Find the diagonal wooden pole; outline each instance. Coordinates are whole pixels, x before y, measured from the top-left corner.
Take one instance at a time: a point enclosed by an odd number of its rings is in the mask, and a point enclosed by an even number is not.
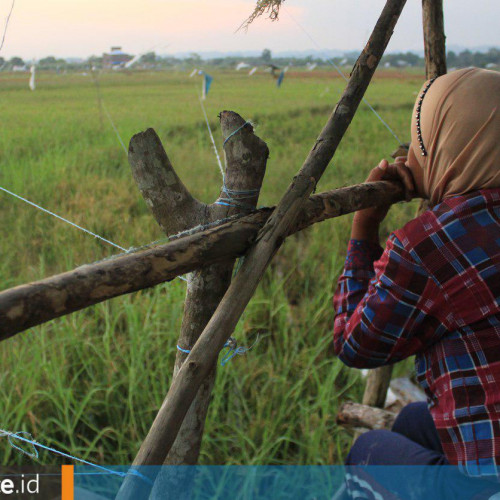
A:
[[[166,398],[134,462],[134,466],[162,465],[175,439],[184,418],[201,384],[236,325],[272,258],[284,240],[304,204],[314,189],[335,152],[357,109],[388,43],[406,0],[388,0],[367,44],[356,63],[344,93],[301,168],[273,213],[259,233],[256,243],[251,247],[240,270],[226,293],[219,306],[173,381]],[[148,492],[148,486],[130,474],[125,479],[118,495],[121,500],[144,498]],[[158,470],[154,469],[143,470],[154,478]]]

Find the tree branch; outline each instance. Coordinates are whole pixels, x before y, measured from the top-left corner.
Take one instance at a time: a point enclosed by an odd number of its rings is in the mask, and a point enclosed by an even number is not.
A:
[[[189,192],[176,173],[165,151],[159,138],[154,130],[150,128],[133,136],[129,146],[129,160],[134,178],[147,204],[163,231],[169,236],[199,224],[204,216],[206,205],[195,199]]]
[[[390,429],[396,417],[397,416],[393,413],[383,409],[361,404],[350,402],[346,402],[341,407],[337,416],[337,424],[342,425],[346,425],[358,428],[371,429]]]

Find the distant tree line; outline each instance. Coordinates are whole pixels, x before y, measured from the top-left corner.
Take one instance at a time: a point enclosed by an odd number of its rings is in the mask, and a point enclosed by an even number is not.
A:
[[[242,62],[250,66],[268,66],[272,65],[280,67],[290,66],[297,67],[306,67],[314,64],[318,67],[327,67],[332,60],[336,65],[351,66],[355,63],[358,54],[354,52],[349,52],[339,57],[332,57],[329,61],[325,58],[312,56],[296,57],[274,57],[269,49],[264,49],[260,55],[254,56],[228,56],[204,59],[198,53],[192,53],[185,57],[165,56],[158,55],[154,52],[149,52],[141,56],[137,62],[134,68],[160,70],[164,69],[197,67],[232,68]],[[471,66],[486,68],[500,67],[500,49],[492,48],[485,52],[474,52],[467,50],[457,53],[449,51],[447,55],[448,68],[459,68]],[[90,69],[100,69],[102,65],[102,56],[92,56],[84,61],[70,59],[68,60],[49,56],[35,62],[39,70],[62,71],[86,71]],[[383,58],[381,65],[387,67],[423,67],[425,62],[423,57],[411,52],[386,54]],[[25,69],[32,61],[26,62],[21,57],[13,57],[7,60],[0,56],[0,70],[8,71]]]

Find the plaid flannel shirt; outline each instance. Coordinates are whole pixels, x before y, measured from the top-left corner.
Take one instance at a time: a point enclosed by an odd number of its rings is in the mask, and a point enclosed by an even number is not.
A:
[[[334,348],[340,359],[350,367],[371,368],[396,362],[414,354],[418,381],[426,392],[430,411],[437,428],[446,458],[470,476],[500,475],[500,189],[489,189],[449,198],[390,235],[385,250],[367,241],[350,240],[344,271],[339,280],[335,296]]]

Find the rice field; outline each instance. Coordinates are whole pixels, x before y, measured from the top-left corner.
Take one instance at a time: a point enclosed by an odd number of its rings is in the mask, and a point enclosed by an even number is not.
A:
[[[36,92],[28,90],[28,75],[0,73],[0,185],[128,249],[163,237],[131,177],[127,159],[109,120],[108,113],[126,146],[131,135],[152,126],[157,131],[177,172],[194,195],[206,203],[218,197],[221,179],[197,95],[202,82],[187,72],[103,73],[98,80],[104,108],[99,105],[97,89],[90,75],[39,73]],[[274,260],[234,334],[241,345],[250,345],[259,331],[262,339],[250,352],[219,368],[200,458],[200,464],[336,464],[341,462],[353,436],[335,424],[338,405],[346,399],[359,400],[364,386],[358,371],[344,367],[334,356],[331,344],[333,317],[331,298],[343,264],[352,216],[347,216],[319,224],[288,240]],[[167,391],[171,379],[186,284],[177,280],[149,290],[118,298],[37,327],[0,344],[0,429],[30,432],[37,441],[99,464],[130,464]],[[256,125],[256,133],[267,142],[271,153],[259,204],[276,204],[297,170],[343,90],[344,82],[332,72],[289,73],[279,90],[269,75],[209,71],[215,79],[205,105],[220,151],[222,142],[216,114],[224,108],[236,111]],[[112,255],[117,250],[2,192],[0,194],[0,218],[2,226],[0,274],[3,289],[37,279]],[[397,141],[364,104],[317,189],[322,191],[363,181],[370,169],[397,147]],[[375,78],[366,97],[403,141],[409,140],[410,113],[424,74],[385,72]],[[413,217],[417,202],[394,206],[384,224],[385,235]],[[1,442],[0,462],[4,465],[28,463],[32,460],[11,448],[5,440]],[[44,464],[60,464],[60,458],[42,451],[38,460]],[[402,373],[411,370],[411,361],[396,368]]]

